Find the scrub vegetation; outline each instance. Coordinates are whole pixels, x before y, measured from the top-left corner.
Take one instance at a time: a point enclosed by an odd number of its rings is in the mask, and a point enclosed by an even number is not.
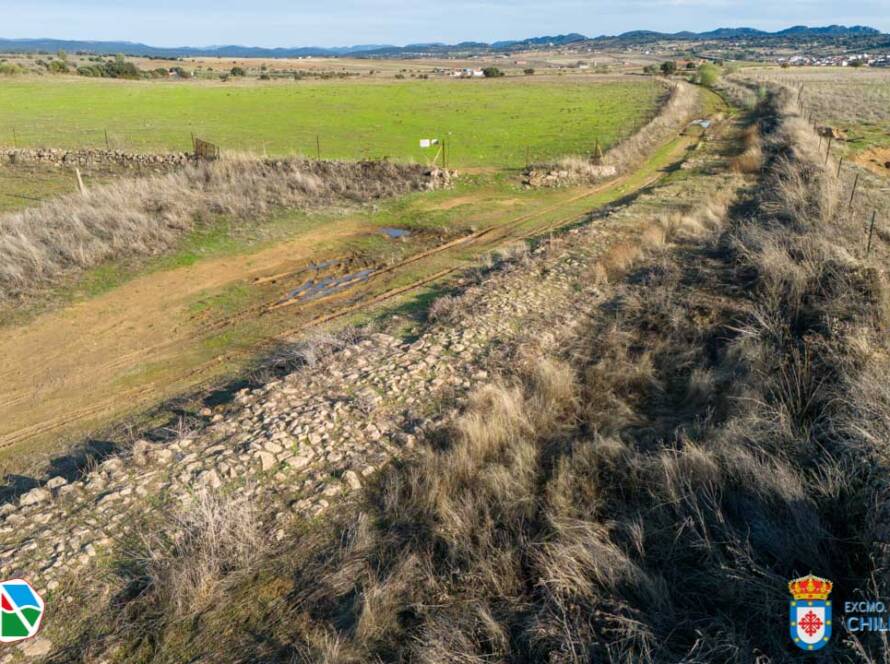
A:
[[[164,253],[192,228],[220,215],[234,220],[267,219],[275,210],[354,204],[438,186],[437,177],[420,165],[402,165],[391,162],[320,162],[294,159],[270,161],[251,158],[235,158],[190,166],[179,172],[148,178],[120,180],[93,190],[88,196],[70,195],[39,206],[0,217],[0,300],[19,297],[57,282],[63,275],[97,266],[113,259]]]
[[[787,579],[816,570],[835,581],[839,597],[859,587],[879,597],[888,595],[887,439],[890,435],[887,347],[890,299],[885,273],[850,240],[852,230],[835,164],[825,162],[817,137],[787,90],[771,87],[753,112],[743,154],[762,156],[760,169],[747,168],[749,188],[717,198],[691,214],[655,222],[636,245],[614,247],[589,274],[609,295],[568,347],[556,352],[530,346],[509,359],[500,377],[478,390],[460,417],[407,458],[388,465],[374,482],[321,523],[313,523],[239,567],[237,546],[232,564],[207,563],[214,581],[184,588],[226,588],[184,620],[164,579],[194,578],[191,566],[204,558],[171,550],[162,566],[155,560],[109,631],[85,643],[139,660],[175,661],[196,648],[212,661],[351,662],[642,662],[783,660],[791,656],[786,626],[774,618],[787,614]],[[838,630],[829,655],[835,661],[884,661],[888,652],[881,640],[861,641]],[[200,540],[192,520],[183,531],[184,541]]]

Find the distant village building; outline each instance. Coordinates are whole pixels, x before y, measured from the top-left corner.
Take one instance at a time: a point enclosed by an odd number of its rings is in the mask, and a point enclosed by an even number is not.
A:
[[[805,66],[818,67],[846,67],[857,66],[886,67],[890,66],[890,55],[886,54],[875,56],[867,54],[821,56],[797,55],[786,58],[782,56],[775,61],[782,66],[790,66],[801,67]]]

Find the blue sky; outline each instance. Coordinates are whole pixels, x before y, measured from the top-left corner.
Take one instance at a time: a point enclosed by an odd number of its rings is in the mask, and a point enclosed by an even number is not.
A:
[[[334,46],[370,43],[453,42],[468,40],[489,41],[577,31],[588,35],[611,34],[634,29],[670,31],[746,26],[775,30],[792,25],[868,24],[890,33],[890,0],[669,0],[453,0],[437,2],[418,0],[213,0],[0,0],[0,37],[14,38],[29,37],[139,41],[160,46],[239,44],[261,46]]]

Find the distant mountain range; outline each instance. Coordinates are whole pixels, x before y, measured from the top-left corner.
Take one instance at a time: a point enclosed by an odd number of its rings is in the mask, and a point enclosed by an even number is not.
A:
[[[124,54],[133,56],[163,57],[168,58],[205,56],[231,58],[251,58],[336,57],[402,57],[411,55],[530,50],[588,42],[595,44],[601,42],[647,43],[662,40],[817,39],[880,36],[880,31],[870,27],[833,25],[824,27],[795,26],[776,32],[768,32],[750,28],[723,28],[701,33],[688,32],[666,33],[647,31],[633,31],[613,36],[604,35],[593,38],[577,33],[553,36],[544,36],[512,41],[500,41],[489,44],[481,42],[465,42],[457,44],[432,43],[412,44],[404,46],[373,44],[334,48],[312,47],[282,48],[266,48],[231,45],[203,47],[155,47],[139,43],[42,39],[0,39],[0,52],[14,53],[53,52],[61,50],[102,55]]]

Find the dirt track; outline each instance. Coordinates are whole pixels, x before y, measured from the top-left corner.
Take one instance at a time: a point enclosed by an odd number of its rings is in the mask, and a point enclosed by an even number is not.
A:
[[[43,316],[21,327],[6,329],[0,335],[0,353],[5,359],[0,375],[0,448],[5,448],[10,470],[23,466],[12,454],[27,451],[30,461],[38,462],[43,454],[57,452],[66,442],[103,423],[178,394],[229,370],[264,343],[407,294],[449,276],[459,252],[479,252],[509,240],[550,232],[583,217],[577,206],[594,197],[616,199],[642,189],[664,176],[666,167],[681,158],[694,139],[680,138],[662,158],[663,164],[648,163],[639,171],[595,187],[566,191],[557,204],[509,218],[502,223],[415,254],[394,265],[377,269],[367,282],[310,303],[282,307],[279,303],[289,278],[314,261],[338,257],[333,251],[319,252],[319,247],[375,232],[375,227],[351,217],[256,253],[202,261],[187,267],[146,275],[101,296]],[[229,316],[206,321],[189,309],[198,296],[238,284],[255,284],[252,303]],[[222,352],[214,348],[213,340],[240,328],[249,329],[249,345],[228,345]],[[473,202],[464,195],[457,206]],[[405,276],[417,275],[405,285]]]

